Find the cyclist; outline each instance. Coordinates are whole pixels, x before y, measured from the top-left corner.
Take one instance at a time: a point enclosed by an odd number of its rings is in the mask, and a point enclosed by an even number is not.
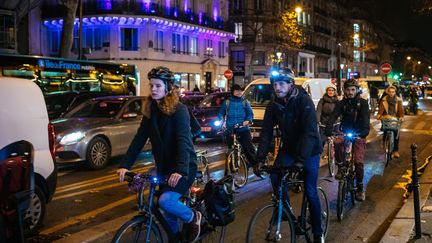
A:
[[[314,236],[314,242],[324,242],[323,230],[321,227],[321,207],[317,189],[320,155],[322,148],[320,142],[315,110],[313,102],[307,93],[303,88],[294,85],[294,74],[290,69],[286,68],[272,71],[270,75],[270,81],[276,95],[275,99],[266,107],[261,134],[261,138],[258,149],[258,161],[263,162],[268,154],[273,135],[273,129],[276,124],[281,131],[281,138],[282,144],[274,164],[281,167],[290,167],[296,170],[303,168],[305,184],[305,193],[310,203],[310,209],[312,217],[312,229]],[[280,174],[271,174],[270,176],[273,187],[274,193],[277,193],[278,188],[280,181]],[[288,193],[285,191],[287,197],[288,199]]]
[[[379,109],[377,116],[377,119],[396,118],[402,121],[404,117],[404,111],[402,101],[402,99],[396,95],[396,87],[392,86],[388,86],[386,90],[387,95],[385,96],[380,104]],[[394,142],[393,155],[394,158],[399,158],[400,156],[398,151],[399,145],[399,131],[395,131],[394,138],[395,138]],[[384,140],[386,138],[383,138],[383,142]]]
[[[164,211],[164,215],[173,232],[180,234],[178,219],[186,223],[189,229],[188,236],[190,242],[196,241],[199,236],[200,231],[201,213],[191,209],[178,200],[186,193],[193,183],[195,178],[197,169],[196,160],[196,156],[192,142],[189,114],[186,106],[179,102],[178,93],[173,85],[174,83],[174,75],[168,68],[159,66],[151,70],[148,74],[148,78],[150,83],[151,95],[143,103],[143,111],[144,115],[137,132],[124,158],[117,171],[122,182],[126,172],[131,168],[142,149],[148,139],[150,139],[158,176],[163,178],[167,178],[167,185],[160,187],[161,196],[158,198],[160,207]]]
[[[317,115],[317,120],[319,124],[325,126],[329,118],[334,111],[336,104],[338,100],[336,93],[336,86],[332,84],[329,84],[326,88],[326,92],[322,98],[320,100],[317,106],[316,117]],[[327,139],[324,133],[325,129],[323,129],[320,125],[320,134],[322,145],[323,147]],[[337,128],[335,128],[336,132]]]
[[[331,136],[333,132],[332,126],[339,116],[341,116],[341,121],[340,130],[344,132],[350,132],[358,134],[359,138],[354,141],[353,148],[353,158],[355,166],[356,176],[356,185],[357,189],[355,198],[359,201],[365,201],[365,193],[363,185],[364,171],[364,157],[366,145],[366,141],[365,139],[369,133],[370,127],[370,116],[368,102],[360,97],[359,86],[357,82],[353,79],[349,79],[344,84],[344,98],[336,104],[335,111],[327,122],[325,132],[326,136]],[[334,140],[335,152],[335,158],[339,163],[343,161],[344,157],[344,136],[339,136]],[[336,179],[342,179],[347,169],[343,166],[340,166],[336,175]]]
[[[234,84],[231,90],[231,96],[226,100],[228,101],[223,102],[219,111],[219,120],[225,120],[225,125],[228,131],[225,135],[227,143],[228,148],[232,148],[233,144],[233,139],[231,135],[231,131],[235,132],[239,142],[249,163],[249,167],[250,166],[254,167],[254,172],[258,177],[262,177],[261,176],[257,167],[255,147],[252,143],[251,133],[248,125],[252,124],[253,118],[253,113],[249,101],[243,99],[242,97],[243,91],[240,85]],[[235,128],[240,124],[241,128]]]

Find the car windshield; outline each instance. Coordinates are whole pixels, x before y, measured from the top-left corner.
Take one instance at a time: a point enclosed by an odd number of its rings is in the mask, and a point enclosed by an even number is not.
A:
[[[264,107],[271,101],[273,92],[273,88],[272,88],[271,84],[256,84],[248,87],[248,88],[244,93],[244,98],[248,100],[250,103],[252,107]]]
[[[110,118],[116,116],[122,107],[125,101],[123,100],[91,100],[78,106],[66,114],[65,114],[64,118]]]
[[[204,100],[203,99],[200,105],[200,108],[216,107],[220,107],[225,99],[226,99],[228,95],[226,94],[217,94],[213,95],[207,96]]]

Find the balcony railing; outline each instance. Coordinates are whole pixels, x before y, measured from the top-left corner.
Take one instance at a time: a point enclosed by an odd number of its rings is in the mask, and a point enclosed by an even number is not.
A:
[[[159,17],[175,20],[198,25],[211,28],[234,32],[234,25],[228,21],[224,21],[220,16],[215,20],[209,15],[204,13],[196,14],[190,9],[183,11],[176,7],[166,8],[166,7],[156,3],[147,4],[143,2],[133,1],[122,1],[118,0],[116,1],[112,1],[109,6],[102,6],[99,1],[84,1],[83,6],[83,15],[104,15],[108,14],[131,15],[143,15]],[[43,18],[62,18],[65,14],[64,10],[57,5],[49,4],[45,4],[43,7],[43,12],[42,14]]]

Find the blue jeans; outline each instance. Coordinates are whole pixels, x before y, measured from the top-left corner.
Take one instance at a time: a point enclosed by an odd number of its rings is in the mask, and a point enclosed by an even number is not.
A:
[[[318,154],[307,159],[304,163],[304,179],[305,193],[307,198],[309,202],[310,210],[312,218],[312,230],[314,235],[323,235],[323,230],[321,226],[321,208],[320,201],[318,195],[317,185],[319,170],[320,159],[320,155]],[[288,167],[292,166],[294,162],[294,158],[282,151],[280,151],[275,162],[276,165],[283,165],[284,167]],[[276,194],[278,193],[278,189],[283,175],[275,173],[277,174],[271,174],[270,176],[274,192]],[[289,199],[288,190],[284,196]]]
[[[179,233],[179,226],[178,219],[179,219],[186,223],[190,223],[193,219],[193,212],[190,208],[178,200],[183,196],[179,193],[172,191],[163,192],[159,198],[159,207],[163,210],[163,214],[165,218],[173,233]]]

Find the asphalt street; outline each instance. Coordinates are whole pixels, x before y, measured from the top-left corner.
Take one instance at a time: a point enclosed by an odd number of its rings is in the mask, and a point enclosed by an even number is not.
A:
[[[330,226],[327,238],[327,242],[378,242],[391,222],[392,218],[403,203],[403,197],[410,167],[411,152],[409,148],[412,143],[417,143],[419,160],[422,163],[426,157],[432,154],[432,100],[422,100],[420,106],[423,112],[416,116],[407,116],[402,124],[400,148],[401,158],[392,161],[389,167],[385,168],[383,151],[380,147],[380,142],[382,138],[378,122],[373,122],[368,140],[365,165],[366,195],[366,201],[359,203],[347,213],[346,217],[342,222],[338,222],[336,216],[336,205],[337,183],[334,179],[330,182],[324,181],[320,183],[326,192],[330,203]],[[122,216],[134,213],[135,207],[135,195],[128,192],[127,183],[119,183],[115,171],[120,158],[114,158],[109,167],[99,171],[90,171],[79,165],[64,165],[59,167],[58,187],[52,202],[48,204],[44,227],[38,236],[34,237],[31,241],[36,242],[49,242],[61,239],[67,240],[68,238],[104,223],[117,220]],[[228,226],[225,242],[244,242],[248,223],[256,209],[270,202],[271,190],[268,179],[259,180],[252,175],[249,184],[237,191],[236,198],[236,222]],[[222,160],[224,156],[225,148],[221,142],[216,140],[198,142],[197,148],[207,149],[211,165],[212,176],[219,178],[222,174]],[[153,166],[151,156],[143,153],[135,168],[136,171],[147,171]],[[301,194],[292,194],[294,207],[299,213],[298,202]],[[322,177],[327,176],[327,169],[324,165],[319,172]],[[113,236],[109,234],[99,241],[107,241]]]

